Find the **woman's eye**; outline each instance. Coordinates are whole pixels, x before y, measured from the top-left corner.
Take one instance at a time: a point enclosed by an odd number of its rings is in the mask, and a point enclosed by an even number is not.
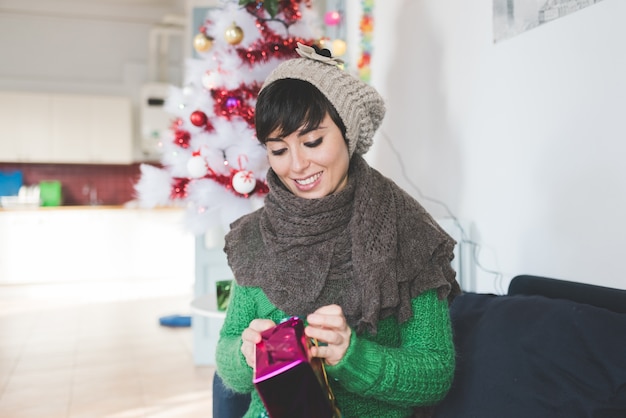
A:
[[[310,142],[305,142],[304,144],[305,146],[310,148],[314,148],[318,146],[322,143],[323,139],[322,137]]]
[[[283,149],[273,150],[270,151],[273,156],[279,156],[285,153],[286,151],[286,149],[285,148],[281,148]]]

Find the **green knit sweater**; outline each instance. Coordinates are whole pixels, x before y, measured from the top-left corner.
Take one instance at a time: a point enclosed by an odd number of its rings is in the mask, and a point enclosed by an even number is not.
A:
[[[451,385],[455,364],[455,356],[447,300],[439,300],[436,290],[430,290],[412,299],[413,317],[400,325],[393,316],[379,321],[377,335],[364,334],[358,335],[353,331],[349,347],[343,359],[336,365],[326,367],[332,389],[344,418],[383,417],[410,417],[414,407],[435,404],[445,396]],[[227,386],[239,393],[252,392],[252,402],[244,418],[257,418],[263,416],[265,409],[252,383],[253,371],[247,364],[240,350],[242,332],[254,318],[268,318],[277,323],[289,316],[273,306],[260,288],[234,285],[229,306],[216,351],[217,371]]]

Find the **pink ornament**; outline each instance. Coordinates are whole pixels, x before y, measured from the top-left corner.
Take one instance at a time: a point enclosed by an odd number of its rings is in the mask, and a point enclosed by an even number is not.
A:
[[[241,170],[234,174],[232,180],[232,186],[235,191],[243,195],[247,195],[253,191],[256,185],[256,180],[253,172],[246,170]]]
[[[325,24],[329,26],[334,26],[338,25],[341,21],[341,14],[337,11],[330,11],[325,13],[324,18]]]
[[[233,112],[241,106],[241,101],[239,98],[231,96],[226,99],[226,107],[229,112]]]

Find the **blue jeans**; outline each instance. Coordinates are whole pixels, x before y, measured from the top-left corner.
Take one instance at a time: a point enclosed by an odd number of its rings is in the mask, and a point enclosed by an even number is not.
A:
[[[250,401],[250,394],[243,394],[234,392],[225,386],[221,378],[215,373],[213,381],[213,418],[241,418],[245,414],[249,407]]]

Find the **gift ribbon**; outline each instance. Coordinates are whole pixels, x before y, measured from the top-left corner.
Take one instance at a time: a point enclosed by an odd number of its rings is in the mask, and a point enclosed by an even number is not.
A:
[[[325,362],[319,358],[321,367],[322,374],[324,381],[324,383],[327,389],[327,395],[331,403],[333,411],[333,418],[340,418],[342,417],[341,413],[336,404],[336,399],[331,387],[329,381],[325,367]],[[317,339],[312,338],[311,341],[314,346],[319,347],[320,345]]]

